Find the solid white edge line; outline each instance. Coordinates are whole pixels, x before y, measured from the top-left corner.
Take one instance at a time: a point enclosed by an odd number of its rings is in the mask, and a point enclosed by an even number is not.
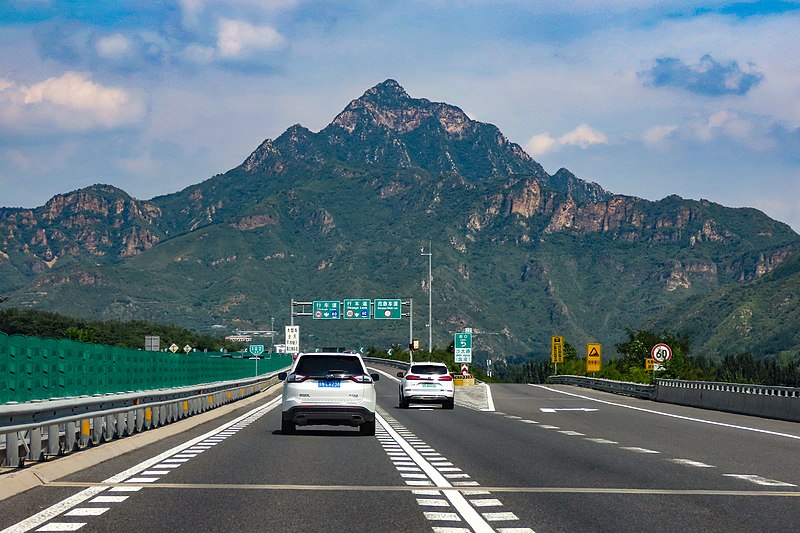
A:
[[[380,414],[376,413],[376,419],[384,428],[406,452],[411,459],[427,474],[436,487],[443,488],[452,488],[453,486],[441,474],[392,428]],[[487,532],[493,532],[493,529],[483,518],[469,503],[461,493],[457,491],[443,491],[445,496],[469,525],[476,533]]]
[[[689,421],[730,428],[788,438],[798,440],[800,440],[800,436],[755,428],[713,421],[668,413],[658,411],[634,406],[626,405],[559,390],[542,385],[534,384],[528,384],[529,386],[541,388],[550,391],[595,402],[629,409],[659,415]]]
[[[103,483],[120,483],[130,477],[150,468],[154,465],[175,454],[198,443],[207,438],[235,424],[261,410],[269,411],[281,403],[281,395],[265,404],[255,408],[241,416],[183,444],[177,446],[105,480]],[[108,487],[96,486],[86,489],[53,505],[26,519],[3,530],[0,533],[23,533],[31,530],[51,520],[57,516],[104,491]]]
[[[483,384],[486,389],[488,407],[484,410],[491,412],[495,412],[495,408],[491,391],[489,384],[485,383],[483,383]]]

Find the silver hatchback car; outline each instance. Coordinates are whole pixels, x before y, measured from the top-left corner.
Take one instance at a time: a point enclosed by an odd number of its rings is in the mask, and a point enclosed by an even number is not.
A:
[[[294,434],[297,425],[347,425],[359,428],[361,435],[375,435],[375,418],[376,396],[373,382],[379,380],[379,374],[369,374],[359,354],[355,353],[300,353],[289,373],[281,372],[278,378],[284,380],[282,400],[282,422],[281,429],[283,434]]]
[[[444,409],[454,409],[454,381],[445,364],[437,362],[417,362],[412,364],[406,372],[400,372],[396,375],[401,378],[399,390],[399,408],[408,408],[410,403],[424,402],[440,403]]]

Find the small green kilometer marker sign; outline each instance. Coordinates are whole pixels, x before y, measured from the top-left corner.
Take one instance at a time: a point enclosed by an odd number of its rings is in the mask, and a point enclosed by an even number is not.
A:
[[[376,299],[374,302],[374,319],[401,319],[402,315],[402,306],[401,299]]]

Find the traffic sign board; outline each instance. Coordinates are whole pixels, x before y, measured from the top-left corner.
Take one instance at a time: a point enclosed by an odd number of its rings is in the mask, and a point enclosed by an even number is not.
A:
[[[601,365],[601,360],[602,348],[601,344],[595,343],[591,343],[587,345],[587,357],[586,361],[587,367],[587,372],[596,372],[600,371]]]
[[[563,336],[553,336],[551,339],[551,363],[556,364],[564,362],[563,347]]]
[[[662,364],[668,362],[673,356],[671,348],[667,344],[659,343],[654,346],[651,351],[651,357],[658,363]]]
[[[401,319],[402,315],[401,311],[402,303],[401,299],[376,299],[374,302],[374,319]]]
[[[369,319],[370,317],[371,302],[367,299],[344,299],[343,318],[346,319]]]
[[[179,346],[174,343],[169,347],[169,349],[173,354],[177,352],[180,349]]]
[[[312,301],[312,315],[313,319],[340,319],[340,301]]]
[[[184,346],[183,351],[188,355],[189,352],[191,352],[192,348],[191,346],[187,344],[187,345]]]
[[[263,354],[264,352],[264,345],[249,345],[248,349],[251,354],[255,356],[259,356]]]
[[[456,363],[472,363],[472,333],[455,333],[454,338],[454,355]]]

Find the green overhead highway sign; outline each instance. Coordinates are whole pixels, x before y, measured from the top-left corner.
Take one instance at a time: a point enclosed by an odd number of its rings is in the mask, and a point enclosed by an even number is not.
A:
[[[313,319],[340,319],[340,301],[312,301],[312,315]]]
[[[374,319],[401,319],[402,315],[401,311],[402,307],[401,299],[376,299],[374,302]]]
[[[367,299],[344,299],[343,319],[370,319],[371,302]]]

